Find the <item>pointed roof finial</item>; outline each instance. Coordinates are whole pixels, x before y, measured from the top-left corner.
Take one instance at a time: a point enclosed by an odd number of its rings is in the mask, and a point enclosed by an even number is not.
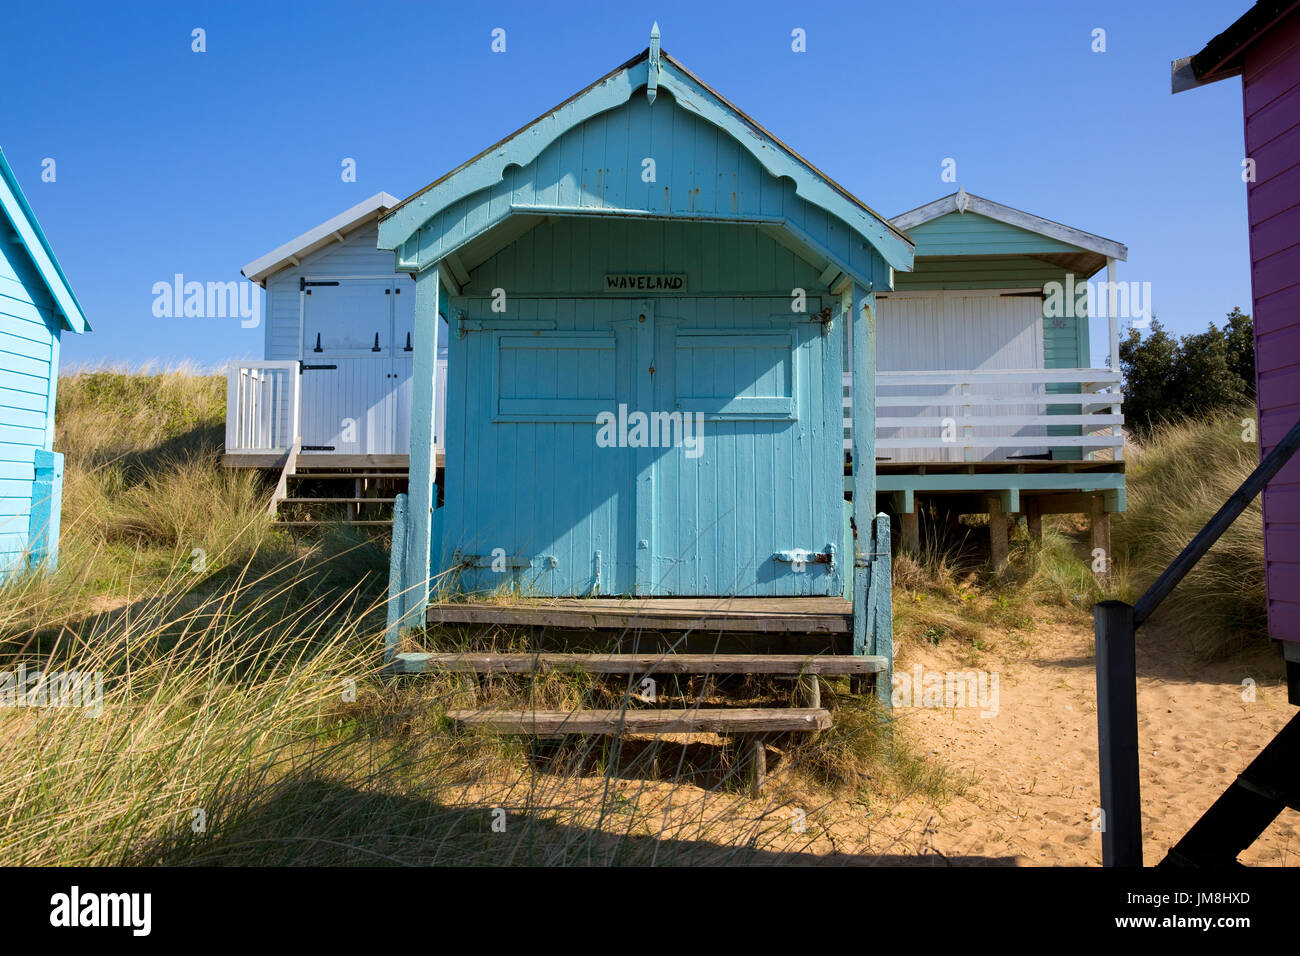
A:
[[[965,191],[963,187],[960,186],[954,198],[955,207],[959,214],[964,214],[970,203],[970,197]]]
[[[648,62],[648,74],[647,97],[650,103],[654,103],[657,93],[660,65],[660,31],[656,20],[653,24],[650,39]]]

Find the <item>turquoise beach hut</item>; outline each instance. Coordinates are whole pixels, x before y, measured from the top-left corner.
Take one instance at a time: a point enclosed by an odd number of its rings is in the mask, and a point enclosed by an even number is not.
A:
[[[0,152],[0,232],[4,232],[0,248],[0,577],[26,567],[53,567],[57,559],[62,485],[62,456],[52,450],[60,342],[63,332],[82,333],[90,330],[85,315],[7,161]]]
[[[378,243],[415,282],[409,509],[395,525],[394,617],[412,623],[422,620],[433,587],[481,593],[514,579],[521,593],[585,601],[616,595],[668,603],[688,598],[767,601],[760,612],[798,616],[811,601],[854,603],[855,650],[873,646],[863,608],[877,549],[874,453],[874,294],[892,288],[893,271],[912,269],[912,240],[661,50],[655,37],[650,48],[390,210],[379,220]],[[448,319],[445,468],[434,464],[435,370],[440,313]],[[848,346],[855,430],[846,490],[843,373]]]

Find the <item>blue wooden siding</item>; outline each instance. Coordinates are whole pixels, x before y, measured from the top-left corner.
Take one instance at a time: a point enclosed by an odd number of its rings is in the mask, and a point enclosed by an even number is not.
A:
[[[27,560],[32,537],[48,530],[50,522],[49,508],[33,517],[37,456],[50,450],[53,438],[53,410],[60,329],[58,308],[7,219],[0,217],[0,572],[11,569]]]
[[[839,338],[791,310],[790,288],[806,288],[809,314],[831,301],[815,269],[763,233],[740,225],[571,218],[540,225],[479,266],[449,309],[470,322],[465,333],[452,321],[447,396],[447,467],[435,571],[468,561],[456,584],[471,591],[515,583],[525,591],[552,594],[840,594],[844,587],[840,454],[840,392],[837,371],[841,365]],[[631,409],[700,412],[706,417],[702,452],[694,459],[682,448],[599,448],[595,413]],[[626,271],[686,274],[686,293],[646,300],[601,293],[604,274]],[[839,553],[836,567],[810,564],[801,574],[771,559],[776,551],[797,548],[823,552],[830,545]],[[507,289],[507,313],[491,312],[491,291]],[[503,576],[490,568],[493,551],[507,556],[513,569]]]
[[[662,92],[653,105],[640,95],[563,133],[529,163],[507,168],[501,181],[443,208],[397,250],[399,260],[422,264],[433,262],[468,241],[485,235],[512,215],[568,213],[603,215],[703,218],[780,225],[795,243],[805,241],[829,251],[847,270],[862,276],[881,275],[886,286],[888,271],[878,253],[833,214],[795,194],[797,185],[789,178],[772,176],[728,132],[677,105],[670,95]],[[655,182],[643,182],[644,160],[655,161]]]

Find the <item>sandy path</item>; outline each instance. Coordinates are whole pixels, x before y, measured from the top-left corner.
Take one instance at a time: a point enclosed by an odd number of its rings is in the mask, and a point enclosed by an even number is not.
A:
[[[900,712],[922,743],[955,768],[977,778],[964,797],[948,802],[933,824],[932,847],[949,858],[1013,856],[1022,865],[1098,865],[1101,859],[1101,838],[1092,825],[1098,801],[1096,697],[1090,626],[1057,624],[1036,630],[1031,648],[1009,660],[986,659],[982,667],[999,673],[998,716],[983,719],[977,710],[911,708]],[[1268,649],[1221,665],[1196,665],[1166,632],[1145,629],[1139,638],[1138,668],[1144,846],[1147,864],[1158,863],[1164,854],[1297,710],[1287,703],[1281,661]],[[1241,860],[1247,864],[1300,865],[1300,814],[1287,809]],[[928,646],[908,655],[903,666],[955,670],[964,669]],[[1255,701],[1243,701],[1242,680],[1256,681]]]

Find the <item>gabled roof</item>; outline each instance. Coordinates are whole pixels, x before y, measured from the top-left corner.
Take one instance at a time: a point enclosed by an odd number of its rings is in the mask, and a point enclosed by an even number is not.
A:
[[[1123,244],[974,195],[961,190],[895,217],[890,222],[896,228],[907,231],[951,213],[963,214],[970,212],[1056,240],[1103,257],[1127,261],[1127,248]]]
[[[380,192],[244,266],[241,272],[248,279],[264,287],[267,278],[287,267],[298,265],[305,257],[333,243],[343,241],[347,233],[378,218],[398,204],[398,199],[385,192]]]
[[[52,249],[20,187],[13,171],[0,150],[0,205],[57,306],[64,328],[75,333],[89,331],[90,327],[75,295],[54,254]]]
[[[626,103],[637,90],[645,89],[652,101],[657,90],[668,90],[679,106],[728,131],[771,176],[791,178],[797,196],[839,218],[896,269],[910,270],[912,261],[912,242],[888,221],[769,132],[658,47],[657,34],[652,36],[652,46],[541,116],[401,202],[380,220],[380,248],[398,250],[437,214],[469,196],[502,182],[509,166],[527,166],[562,134],[599,114]]]
[[[1171,85],[1173,94],[1241,74],[1246,51],[1279,22],[1300,8],[1300,0],[1260,0],[1225,30],[1210,40],[1199,53],[1172,61],[1171,69]]]

